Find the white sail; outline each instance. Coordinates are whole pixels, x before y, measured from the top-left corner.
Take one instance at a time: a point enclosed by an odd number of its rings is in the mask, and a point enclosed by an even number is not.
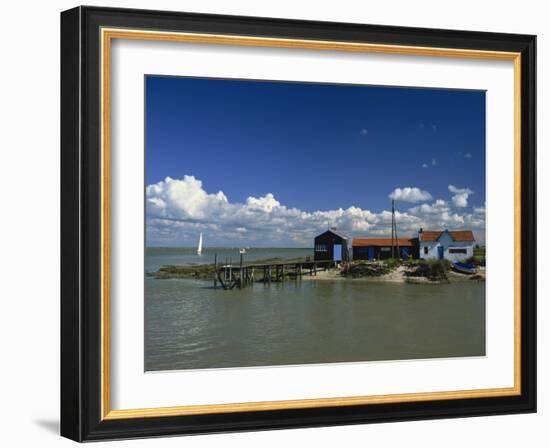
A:
[[[202,248],[203,240],[202,233],[201,231],[199,238],[198,246],[197,251],[197,255],[201,255],[202,253]]]

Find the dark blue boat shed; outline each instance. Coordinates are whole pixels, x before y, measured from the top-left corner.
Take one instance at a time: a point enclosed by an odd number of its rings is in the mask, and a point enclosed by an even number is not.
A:
[[[337,231],[336,228],[332,228],[315,237],[314,244],[314,261],[329,260],[333,260],[338,262],[347,261],[349,260],[349,250],[348,246],[349,238],[345,235]]]

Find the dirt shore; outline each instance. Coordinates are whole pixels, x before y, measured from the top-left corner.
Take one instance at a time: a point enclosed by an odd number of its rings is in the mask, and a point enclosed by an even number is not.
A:
[[[377,282],[400,283],[425,284],[439,284],[445,282],[439,281],[432,281],[425,277],[411,277],[406,275],[408,268],[404,266],[399,266],[387,274],[378,276],[368,277],[351,278],[342,276],[340,268],[327,271],[319,271],[315,277],[304,276],[303,280],[317,280],[321,281],[326,280],[342,280],[358,282]],[[458,282],[485,281],[485,267],[479,267],[477,275],[467,275],[450,270],[447,274],[448,279],[447,282]]]

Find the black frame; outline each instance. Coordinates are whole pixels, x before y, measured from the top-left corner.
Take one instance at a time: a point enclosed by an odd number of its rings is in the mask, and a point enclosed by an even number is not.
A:
[[[61,435],[77,441],[146,437],[170,435],[302,427],[536,412],[536,97],[536,36],[525,35],[290,20],[92,7],[78,7],[61,13],[61,349]],[[522,56],[521,71],[521,229],[522,264],[521,269],[521,395],[515,396],[364,405],[171,417],[111,420],[100,420],[100,96],[100,26],[159,30],[373,43],[520,52]]]

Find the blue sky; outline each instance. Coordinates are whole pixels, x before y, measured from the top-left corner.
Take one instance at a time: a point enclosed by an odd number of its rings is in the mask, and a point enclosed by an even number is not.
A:
[[[288,231],[296,230],[295,239],[278,239],[265,225],[262,240],[277,245],[296,245],[310,224],[318,227],[321,217],[314,213],[326,212],[329,221],[337,210],[353,210],[347,217],[336,215],[332,224],[340,224],[347,233],[380,234],[385,230],[383,212],[390,208],[390,194],[397,199],[396,207],[402,214],[404,233],[411,232],[418,223],[454,228],[473,227],[481,236],[485,224],[469,216],[480,213],[485,204],[485,92],[457,90],[191,78],[147,76],[146,81],[146,185],[157,187],[148,191],[148,240],[154,245],[185,245],[188,237],[194,241],[197,230],[211,233],[212,241],[240,241],[250,239],[254,226],[274,221]],[[250,217],[250,198],[264,200],[257,204],[266,216],[256,222]],[[292,225],[282,208],[301,212],[299,226]],[[376,215],[357,217],[356,209]],[[186,192],[178,200],[174,190]],[[229,211],[222,203],[240,208]],[[408,220],[405,214],[421,218]]]

